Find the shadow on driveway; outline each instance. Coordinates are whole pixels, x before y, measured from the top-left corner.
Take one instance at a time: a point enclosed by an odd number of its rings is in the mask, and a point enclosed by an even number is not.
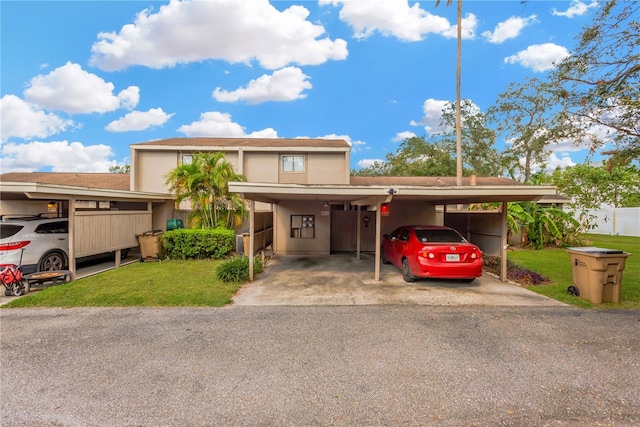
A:
[[[391,265],[381,265],[380,281],[374,281],[375,258],[373,254],[361,254],[361,259],[356,259],[356,254],[338,254],[327,256],[278,256],[268,261],[264,271],[254,282],[244,285],[233,298],[234,304],[250,306],[290,305],[294,306],[315,305],[399,305],[484,306],[564,306],[565,304],[530,291],[511,283],[504,283],[494,277],[486,275],[469,283],[450,280],[421,279],[409,284],[403,280],[400,270]]]

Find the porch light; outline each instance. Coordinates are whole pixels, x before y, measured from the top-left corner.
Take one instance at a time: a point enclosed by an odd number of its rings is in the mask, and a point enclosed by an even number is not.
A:
[[[47,204],[47,208],[48,212],[56,212],[57,210],[57,203],[55,202],[48,202]]]
[[[384,203],[386,204],[381,204],[380,211],[381,215],[384,216],[389,216],[389,209],[388,204]]]

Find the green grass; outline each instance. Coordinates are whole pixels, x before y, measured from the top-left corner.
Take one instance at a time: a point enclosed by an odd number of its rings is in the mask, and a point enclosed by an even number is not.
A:
[[[216,267],[224,261],[194,260],[184,261],[172,260],[159,262],[135,263],[68,283],[64,285],[46,288],[14,300],[2,307],[120,307],[135,306],[158,307],[193,306],[218,307],[230,303],[233,295],[243,283],[228,283],[220,281],[216,275]]]
[[[604,303],[600,305],[595,305],[587,301],[571,295],[567,292],[567,288],[573,284],[570,256],[565,249],[521,250],[516,250],[508,252],[508,259],[521,266],[536,272],[552,280],[551,284],[547,285],[529,286],[528,289],[566,303],[581,307],[590,308],[596,307],[601,308],[632,309],[640,309],[640,237],[597,235],[584,235],[584,246],[593,246],[612,249],[618,249],[632,254],[626,261],[625,269],[622,273],[621,292],[620,303]]]

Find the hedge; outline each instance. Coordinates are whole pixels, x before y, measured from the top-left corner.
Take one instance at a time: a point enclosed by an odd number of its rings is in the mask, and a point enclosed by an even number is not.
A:
[[[223,228],[218,228],[214,229],[180,229],[170,230],[164,233],[161,239],[163,256],[173,259],[221,259],[227,257],[229,253],[233,250],[235,237],[234,231]]]

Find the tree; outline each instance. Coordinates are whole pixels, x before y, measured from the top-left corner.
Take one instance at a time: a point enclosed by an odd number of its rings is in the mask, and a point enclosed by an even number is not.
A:
[[[237,224],[237,215],[245,216],[244,203],[238,194],[228,192],[228,181],[246,181],[245,177],[235,173],[232,164],[225,160],[223,153],[199,153],[194,155],[191,163],[184,163],[173,169],[165,176],[166,180],[165,184],[172,190],[176,192],[178,202],[189,199],[193,210],[192,219],[194,223],[198,224],[203,228],[210,228],[218,226],[225,226],[233,229]]]
[[[119,166],[121,165],[117,165],[115,166],[109,167],[109,172],[112,173],[118,173],[123,174],[130,173],[130,165],[125,165]]]
[[[456,164],[447,147],[440,143],[432,143],[428,142],[422,137],[413,137],[407,139],[401,143],[396,153],[387,153],[385,163],[377,162],[367,168],[362,169],[356,174],[362,176],[454,176],[456,172]]]
[[[543,82],[536,78],[529,78],[523,83],[511,83],[499,97],[495,105],[490,108],[488,113],[490,120],[496,123],[496,128],[504,137],[509,146],[505,151],[505,158],[510,159],[508,168],[511,172],[519,175],[524,183],[529,183],[534,167],[544,168],[551,151],[549,147],[552,143],[564,141],[574,136],[577,131],[573,125],[558,114],[559,110],[552,88],[549,83]]]
[[[640,157],[640,2],[632,1],[606,0],[591,24],[584,28],[578,39],[578,44],[572,54],[563,60],[552,73],[552,78],[556,87],[556,92],[565,112],[566,116],[582,127],[584,135],[590,137],[592,151],[596,150],[608,141],[613,142],[628,155],[636,159]],[[605,128],[605,136],[598,136],[598,128]]]
[[[469,173],[481,176],[502,176],[504,169],[500,161],[501,156],[494,146],[496,137],[495,132],[487,126],[487,117],[469,100],[462,100],[460,113],[462,128],[461,127],[462,151],[465,165],[469,167]],[[453,129],[458,116],[455,103],[448,103],[443,110],[442,123],[444,129]],[[455,141],[450,133],[445,133],[442,140],[453,150],[455,146]]]
[[[598,167],[587,165],[578,165],[561,170],[557,169],[551,174],[551,183],[557,187],[560,194],[571,198],[573,207],[580,209],[596,209],[604,205],[616,207],[629,207],[640,206],[640,172],[636,166],[610,160],[606,165]]]

